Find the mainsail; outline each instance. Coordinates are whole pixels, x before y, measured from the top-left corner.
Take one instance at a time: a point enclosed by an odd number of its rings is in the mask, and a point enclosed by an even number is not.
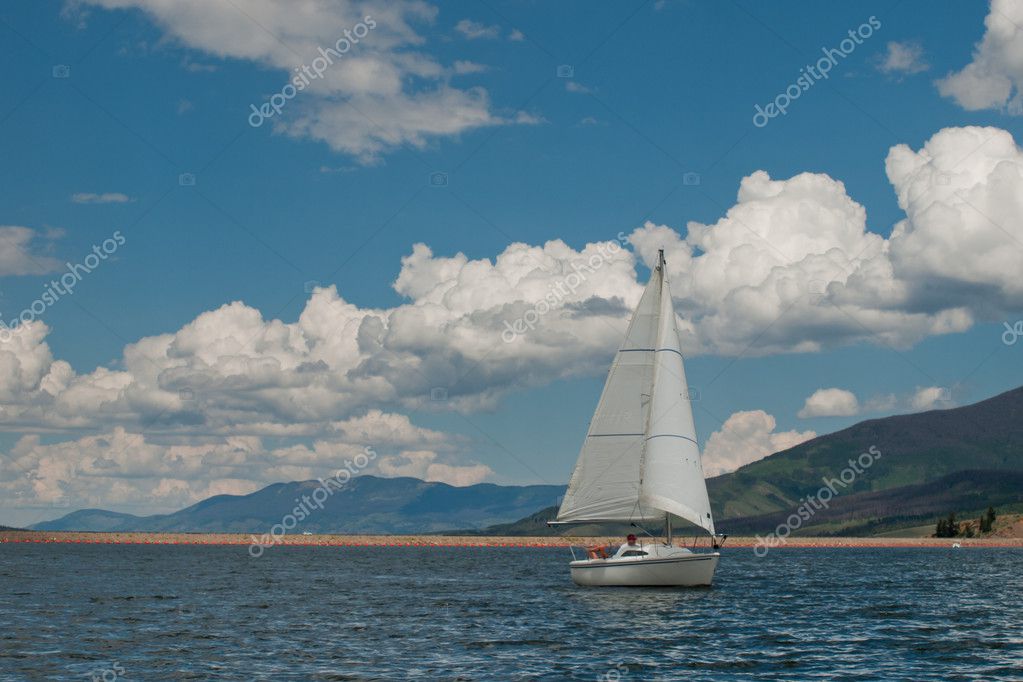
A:
[[[715,533],[699,452],[673,307],[662,253],[629,325],[626,337],[613,362],[557,518],[558,522],[662,521],[669,512]]]

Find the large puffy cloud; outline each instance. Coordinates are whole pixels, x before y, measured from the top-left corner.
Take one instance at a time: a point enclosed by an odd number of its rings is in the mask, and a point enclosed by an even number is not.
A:
[[[416,29],[435,20],[437,8],[419,0],[396,0],[389,2],[345,0],[297,0],[285,3],[263,0],[241,3],[194,0],[83,0],[108,9],[138,8],[146,12],[166,33],[187,46],[221,57],[247,60],[281,72],[283,88],[304,64],[323,76],[306,81],[301,92],[287,103],[281,116],[272,117],[277,129],[291,135],[324,141],[334,149],[357,157],[362,163],[374,163],[382,153],[402,145],[424,146],[431,139],[489,126],[536,121],[521,112],[505,116],[495,113],[487,92],[479,87],[460,89],[449,82],[456,69],[445,66],[422,50],[425,40]],[[340,38],[352,45],[323,69],[313,63],[314,59],[324,59],[320,50],[335,49]],[[369,32],[355,28],[362,23]]]
[[[128,434],[202,444],[230,438],[287,438],[297,454],[323,443],[373,440],[353,432],[360,418],[397,431],[407,427],[379,416],[413,409],[469,411],[492,408],[506,391],[604,371],[641,293],[646,274],[636,268],[639,261],[653,265],[658,248],[665,248],[686,353],[751,354],[813,351],[861,341],[908,345],[926,336],[966,329],[974,322],[1023,305],[1017,217],[1023,213],[1023,155],[1006,132],[991,127],[941,130],[918,151],[897,145],[887,157],[887,171],[906,215],[886,238],[867,230],[865,211],[835,178],[809,173],[778,181],[759,170],[742,181],[736,204],[713,224],[690,223],[684,236],[666,226],[645,224],[627,236],[574,248],[557,239],[538,246],[513,243],[492,259],[437,255],[420,243],[403,259],[393,287],[406,301],[388,309],[361,308],[331,287],[314,290],[297,321],[265,320],[259,311],[239,301],[203,313],[177,331],[138,340],[126,347],[117,365],[82,374],[51,353],[44,322],[32,322],[0,338],[0,424],[13,431],[108,432],[119,425]],[[480,468],[444,474],[444,465],[461,466],[455,449],[447,453],[421,433],[411,432],[394,459],[385,463],[392,469],[466,481],[489,475]],[[237,473],[223,472],[209,481],[240,481]]]
[[[858,414],[860,410],[859,401],[853,393],[847,390],[838,388],[818,389],[806,399],[803,408],[799,411],[798,416],[804,418],[840,416],[852,416]]]
[[[805,173],[786,180],[775,180],[760,170],[743,179],[736,204],[712,226],[690,222],[685,238],[667,227],[647,224],[629,237],[646,264],[653,264],[657,248],[664,246],[678,310],[690,323],[684,339],[691,351],[739,354],[811,351],[864,339],[904,348],[928,336],[967,330],[977,318],[988,319],[1023,305],[1023,283],[1018,276],[1023,244],[1018,217],[1023,214],[1023,153],[1005,130],[971,127],[939,130],[918,152],[899,144],[888,155],[885,168],[907,217],[895,225],[888,240],[867,230],[865,209],[846,194],[844,184],[826,175]]]
[[[862,341],[908,346],[925,336],[964,330],[974,322],[1023,305],[1018,268],[1023,252],[1013,233],[1023,212],[1023,155],[1007,132],[988,127],[941,130],[917,152],[899,144],[888,154],[887,171],[906,215],[887,239],[866,229],[865,209],[848,196],[842,183],[822,174],[804,174],[778,181],[759,170],[742,181],[737,202],[716,224],[689,223],[685,237],[670,228],[649,223],[618,239],[574,248],[557,239],[540,246],[512,243],[493,259],[437,255],[420,243],[403,260],[393,286],[407,301],[389,309],[364,308],[345,300],[333,286],[314,291],[297,321],[265,320],[259,311],[238,301],[202,314],[176,332],[145,338],[127,346],[117,367],[80,374],[50,353],[42,321],[23,326],[0,346],[0,422],[12,428],[81,429],[121,425],[133,430],[214,435],[317,437],[331,434],[335,422],[372,409],[453,409],[467,411],[493,407],[506,391],[603,370],[643,289],[637,260],[653,265],[658,248],[665,248],[684,348],[688,353],[751,354],[812,351]]]
[[[902,144],[892,148],[886,161],[886,171],[907,217],[895,226],[889,241],[892,267],[905,284],[907,306],[927,312],[959,303],[983,314],[995,310],[1014,309],[1023,303],[1023,282],[1018,275],[1023,258],[1023,230],[1019,219],[1023,214],[1023,154],[1008,132],[994,128],[971,127],[946,129],[935,135],[917,152]]]
[[[492,404],[509,389],[592,372],[623,335],[627,316],[640,294],[633,254],[616,241],[590,245],[578,251],[557,240],[538,248],[514,243],[493,261],[436,256],[420,244],[404,259],[394,287],[410,301],[391,309],[361,308],[344,300],[332,286],[315,290],[297,321],[265,320],[259,311],[238,301],[201,314],[176,332],[144,338],[126,347],[116,368],[101,367],[83,375],[53,355],[45,339],[50,329],[40,320],[13,329],[0,346],[0,421],[10,430],[72,432],[97,428],[104,434],[48,445],[27,435],[10,454],[16,461],[0,471],[0,483],[11,499],[72,506],[143,504],[168,509],[220,492],[247,492],[275,480],[303,479],[331,473],[345,455],[368,443],[380,452],[374,471],[383,475],[410,475],[464,486],[493,476],[492,468],[466,458],[467,441],[413,425],[407,416],[380,408],[475,410]],[[506,335],[510,324],[528,319],[535,328],[522,335]]]
[[[771,454],[785,450],[815,437],[816,433],[812,431],[799,432],[795,431],[776,432],[776,419],[762,410],[736,412],[726,419],[720,430],[716,431],[708,438],[702,456],[703,467],[706,477],[715,476],[733,471],[744,465],[761,459]]]
[[[986,30],[981,41],[976,45],[971,62],[961,70],[950,74],[937,82],[940,93],[955,100],[959,105],[968,110],[992,109],[1009,106],[1014,113],[1023,113],[1023,98],[1020,91],[1023,80],[1023,4],[1017,0],[992,0],[989,13],[984,21]]]
[[[14,329],[0,346],[0,396],[5,397],[0,420],[8,425],[55,429],[104,428],[112,423],[149,432],[308,437],[334,433],[336,422],[378,407],[474,410],[493,405],[506,390],[588,373],[606,362],[606,355],[622,337],[629,312],[641,293],[633,254],[616,241],[589,245],[578,251],[557,240],[538,248],[514,243],[494,260],[469,260],[465,256],[435,257],[425,245],[417,245],[404,261],[394,287],[410,301],[391,309],[364,309],[344,300],[333,287],[316,289],[297,321],[265,320],[259,311],[238,301],[202,314],[174,333],[144,338],[126,347],[118,369],[102,368],[80,375],[65,362],[53,358],[46,340],[49,329],[40,320]]]

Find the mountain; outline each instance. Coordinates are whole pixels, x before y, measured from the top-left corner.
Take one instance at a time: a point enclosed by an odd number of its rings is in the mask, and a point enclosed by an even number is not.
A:
[[[801,521],[802,533],[863,535],[913,525],[925,525],[950,512],[978,514],[990,504],[1009,509],[1023,508],[1023,387],[969,406],[865,421],[833,434],[824,435],[707,481],[718,531],[735,535],[770,532],[788,519],[809,496],[819,496],[826,480],[839,477],[861,453],[870,453],[870,466],[860,468],[848,485],[834,485],[837,494],[806,521]],[[547,528],[545,521],[556,516],[557,507],[549,507],[515,521],[483,529],[484,534],[527,535],[613,535],[628,532],[628,526],[563,526]],[[680,532],[686,532],[683,522],[678,523]]]
[[[810,534],[856,536],[873,534],[910,526],[933,525],[937,518],[954,511],[964,520],[970,517],[977,518],[989,505],[1003,510],[1017,508],[1023,501],[1023,471],[966,470],[947,475],[925,483],[882,490],[836,496],[827,507],[819,510],[803,526],[813,529]],[[768,532],[787,522],[795,507],[756,516],[725,519],[719,525],[729,534],[742,535]]]
[[[822,436],[707,481],[718,529],[729,534],[770,532],[797,510],[807,496],[818,496],[827,479],[839,478],[862,453],[878,452],[845,486],[837,486],[834,498],[802,525],[802,532],[865,534],[913,524],[923,525],[952,511],[973,513],[990,505],[1023,508],[1023,387],[969,406],[865,421],[832,434]],[[505,486],[481,484],[461,488],[409,478],[383,478],[367,475],[356,477],[296,527],[295,531],[350,533],[426,533],[461,529],[468,534],[542,535],[567,534],[622,534],[630,527],[586,526],[546,527],[546,521],[554,517],[564,486]],[[320,485],[318,481],[274,484],[247,496],[217,495],[173,514],[139,517],[100,510],[82,510],[32,528],[42,530],[77,530],[263,533],[292,511],[303,495],[310,495]]]
[[[716,520],[738,519],[785,511],[791,513],[805,496],[816,494],[828,479],[840,476],[851,465],[848,461],[873,448],[882,454],[835,497],[924,484],[958,472],[974,470],[1023,472],[1023,391],[1022,387],[969,406],[865,421],[834,433],[816,438],[742,467],[734,472],[710,479],[708,485]]]
[[[511,521],[558,500],[564,492],[564,486],[539,485],[523,486],[505,486],[486,484],[458,487],[411,478],[386,478],[365,475],[356,477],[324,500],[322,510],[311,506],[307,518],[297,524],[292,532],[339,533],[421,533],[461,527],[478,527]],[[266,533],[299,505],[304,494],[308,499],[321,484],[317,481],[273,484],[246,496],[222,495],[212,497],[174,513],[141,517],[100,510],[81,510],[57,519],[31,526],[36,530]]]
[[[142,517],[135,516],[130,514],[114,512],[98,509],[84,509],[73,512],[53,521],[41,523],[28,527],[33,530],[85,530],[101,532],[114,531],[142,520]]]

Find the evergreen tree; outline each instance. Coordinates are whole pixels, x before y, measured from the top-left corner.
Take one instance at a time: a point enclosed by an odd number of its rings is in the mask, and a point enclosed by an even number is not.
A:
[[[937,522],[935,536],[941,538],[949,538],[958,536],[961,531],[960,523],[957,522],[954,513],[950,513],[946,519],[941,519]]]
[[[981,532],[991,532],[996,515],[993,507],[990,507],[985,514],[980,519],[980,528]]]

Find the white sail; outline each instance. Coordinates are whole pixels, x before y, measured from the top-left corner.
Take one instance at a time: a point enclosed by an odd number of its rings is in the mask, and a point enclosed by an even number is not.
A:
[[[626,337],[614,359],[558,515],[557,521],[640,521],[661,518],[654,509],[647,516],[639,508],[640,463],[645,439],[650,390],[653,382],[654,346],[656,342],[661,302],[661,285],[652,278],[645,290],[630,322]]]
[[[668,281],[662,261],[660,278],[662,289],[652,392],[642,470],[639,501],[642,507],[656,509],[673,514],[702,527],[713,535],[714,525],[699,450],[688,388]]]
[[[557,518],[558,521],[658,521],[668,512],[692,522],[713,533],[714,529],[698,448],[674,314],[662,256],[632,318],[627,335],[614,360]]]

